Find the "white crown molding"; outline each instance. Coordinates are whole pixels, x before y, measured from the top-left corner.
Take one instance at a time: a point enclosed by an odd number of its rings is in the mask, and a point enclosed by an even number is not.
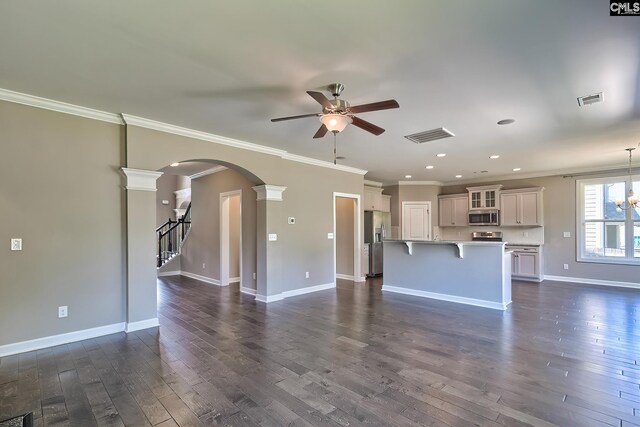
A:
[[[284,152],[281,156],[282,159],[318,166],[332,169],[361,175],[365,175],[368,171],[362,169],[341,165],[334,164],[330,162],[325,161],[311,158],[307,157]]]
[[[165,123],[126,114],[123,113],[122,116],[126,124],[164,132],[196,139],[212,142],[219,144],[261,153],[283,157],[286,151],[256,144],[191,129]]]
[[[0,100],[26,105],[49,110],[73,115],[116,124],[123,125],[124,123],[120,115],[62,102],[48,99],[0,88]]]
[[[135,332],[136,331],[150,328],[159,326],[159,318],[150,318],[152,319],[147,319],[140,321],[133,322],[129,322],[126,324],[125,331],[127,333]]]
[[[581,284],[602,286],[615,287],[620,287],[629,288],[640,289],[640,283],[628,282],[605,280],[594,279],[574,277],[561,276],[549,275],[545,275],[543,280],[546,280]]]
[[[502,303],[484,300],[456,296],[444,294],[422,291],[401,287],[387,285],[383,285],[382,290],[384,291],[409,295],[439,300],[476,306],[499,310],[506,310],[508,305],[512,302],[506,303]]]
[[[375,181],[365,179],[364,182],[364,186],[379,187],[379,188],[383,187],[383,183]]]
[[[259,186],[252,187],[257,194],[257,201],[265,200],[270,201],[282,201],[282,194],[286,189],[287,187],[271,185],[261,185]]]
[[[421,186],[425,185],[436,186],[442,186],[443,184],[442,182],[438,181],[398,181],[398,185],[403,186]]]
[[[113,324],[56,335],[39,338],[0,346],[0,357],[16,354],[69,343],[102,336],[120,332],[125,329],[125,322]]]
[[[210,169],[204,170],[206,171],[199,172],[189,176],[190,179],[196,179],[205,176],[221,172],[228,169],[227,167],[220,165],[219,165]]]
[[[125,188],[128,190],[149,191],[156,191],[156,179],[161,176],[163,172],[143,170],[122,167],[121,170],[127,179],[127,184]]]

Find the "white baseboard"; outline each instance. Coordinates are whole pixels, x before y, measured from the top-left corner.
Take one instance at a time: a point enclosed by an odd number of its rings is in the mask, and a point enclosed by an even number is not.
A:
[[[337,273],[336,276],[337,279],[340,279],[353,281],[354,280],[354,276],[352,275],[341,274]]]
[[[562,276],[545,275],[543,280],[548,280],[581,284],[596,285],[600,286],[617,287],[640,289],[640,283],[628,282],[614,281],[594,279]]]
[[[501,303],[490,301],[443,294],[423,291],[400,287],[385,285],[383,285],[382,290],[385,291],[409,295],[445,301],[465,304],[499,310],[506,310],[508,305],[512,302],[506,303]]]
[[[188,272],[182,271],[179,273],[183,276],[187,277],[207,283],[212,284],[219,286],[229,286],[227,285],[221,285],[220,281],[216,279]]]
[[[285,291],[281,293],[267,296],[263,295],[256,294],[256,300],[262,302],[268,303],[282,300],[288,298],[329,289],[332,289],[336,287],[336,283],[328,283],[309,287]]]
[[[176,276],[181,274],[181,271],[177,270],[179,271],[174,271],[158,272],[157,275],[159,277],[172,276]]]
[[[255,296],[257,295],[257,290],[255,289],[249,288],[244,286],[240,286],[240,292],[243,293]]]
[[[125,322],[113,324],[82,330],[56,335],[0,346],[0,357],[36,350],[83,340],[120,332],[125,329]]]
[[[239,283],[240,281],[240,277],[233,277],[229,278],[229,283]]]
[[[359,282],[366,282],[366,276],[361,276],[358,281]]]
[[[126,323],[125,332],[128,333],[140,330],[159,326],[159,322],[158,318],[153,318],[147,319],[140,321]]]
[[[255,300],[264,303],[268,303],[282,300],[284,297],[280,294],[279,294],[268,296],[257,294],[256,293]]]

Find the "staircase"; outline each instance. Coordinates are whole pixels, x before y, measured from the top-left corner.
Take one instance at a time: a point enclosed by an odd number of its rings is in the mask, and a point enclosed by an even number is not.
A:
[[[191,226],[191,202],[183,215],[176,221],[170,219],[156,229],[158,246],[157,255],[157,267],[159,268],[164,264],[180,253],[182,245],[190,230]]]

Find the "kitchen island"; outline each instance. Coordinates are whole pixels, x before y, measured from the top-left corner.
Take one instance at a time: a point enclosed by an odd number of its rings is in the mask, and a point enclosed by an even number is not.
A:
[[[504,311],[511,302],[511,253],[505,253],[505,242],[455,241],[425,241],[385,240],[383,245],[384,261],[383,291],[388,291],[485,307]]]

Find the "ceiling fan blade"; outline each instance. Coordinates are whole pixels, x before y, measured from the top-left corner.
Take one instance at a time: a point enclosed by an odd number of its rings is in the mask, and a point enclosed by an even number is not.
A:
[[[312,91],[307,91],[307,93],[325,108],[330,110],[334,109],[334,106],[324,94],[320,92]]]
[[[302,118],[309,117],[317,117],[321,115],[321,113],[310,113],[312,114],[307,114],[294,116],[284,117],[279,118],[271,119],[271,122],[276,122],[289,120]]]
[[[359,113],[373,111],[384,110],[388,109],[399,108],[399,105],[397,101],[392,99],[393,100],[389,100],[360,105],[349,107],[349,111],[352,113]]]
[[[353,125],[371,133],[377,136],[385,132],[385,129],[384,129],[373,124],[367,121],[366,121],[354,116],[353,118],[352,116],[353,121],[352,123]]]
[[[318,130],[314,135],[313,138],[323,138],[328,131],[328,129],[323,123],[320,128]]]

